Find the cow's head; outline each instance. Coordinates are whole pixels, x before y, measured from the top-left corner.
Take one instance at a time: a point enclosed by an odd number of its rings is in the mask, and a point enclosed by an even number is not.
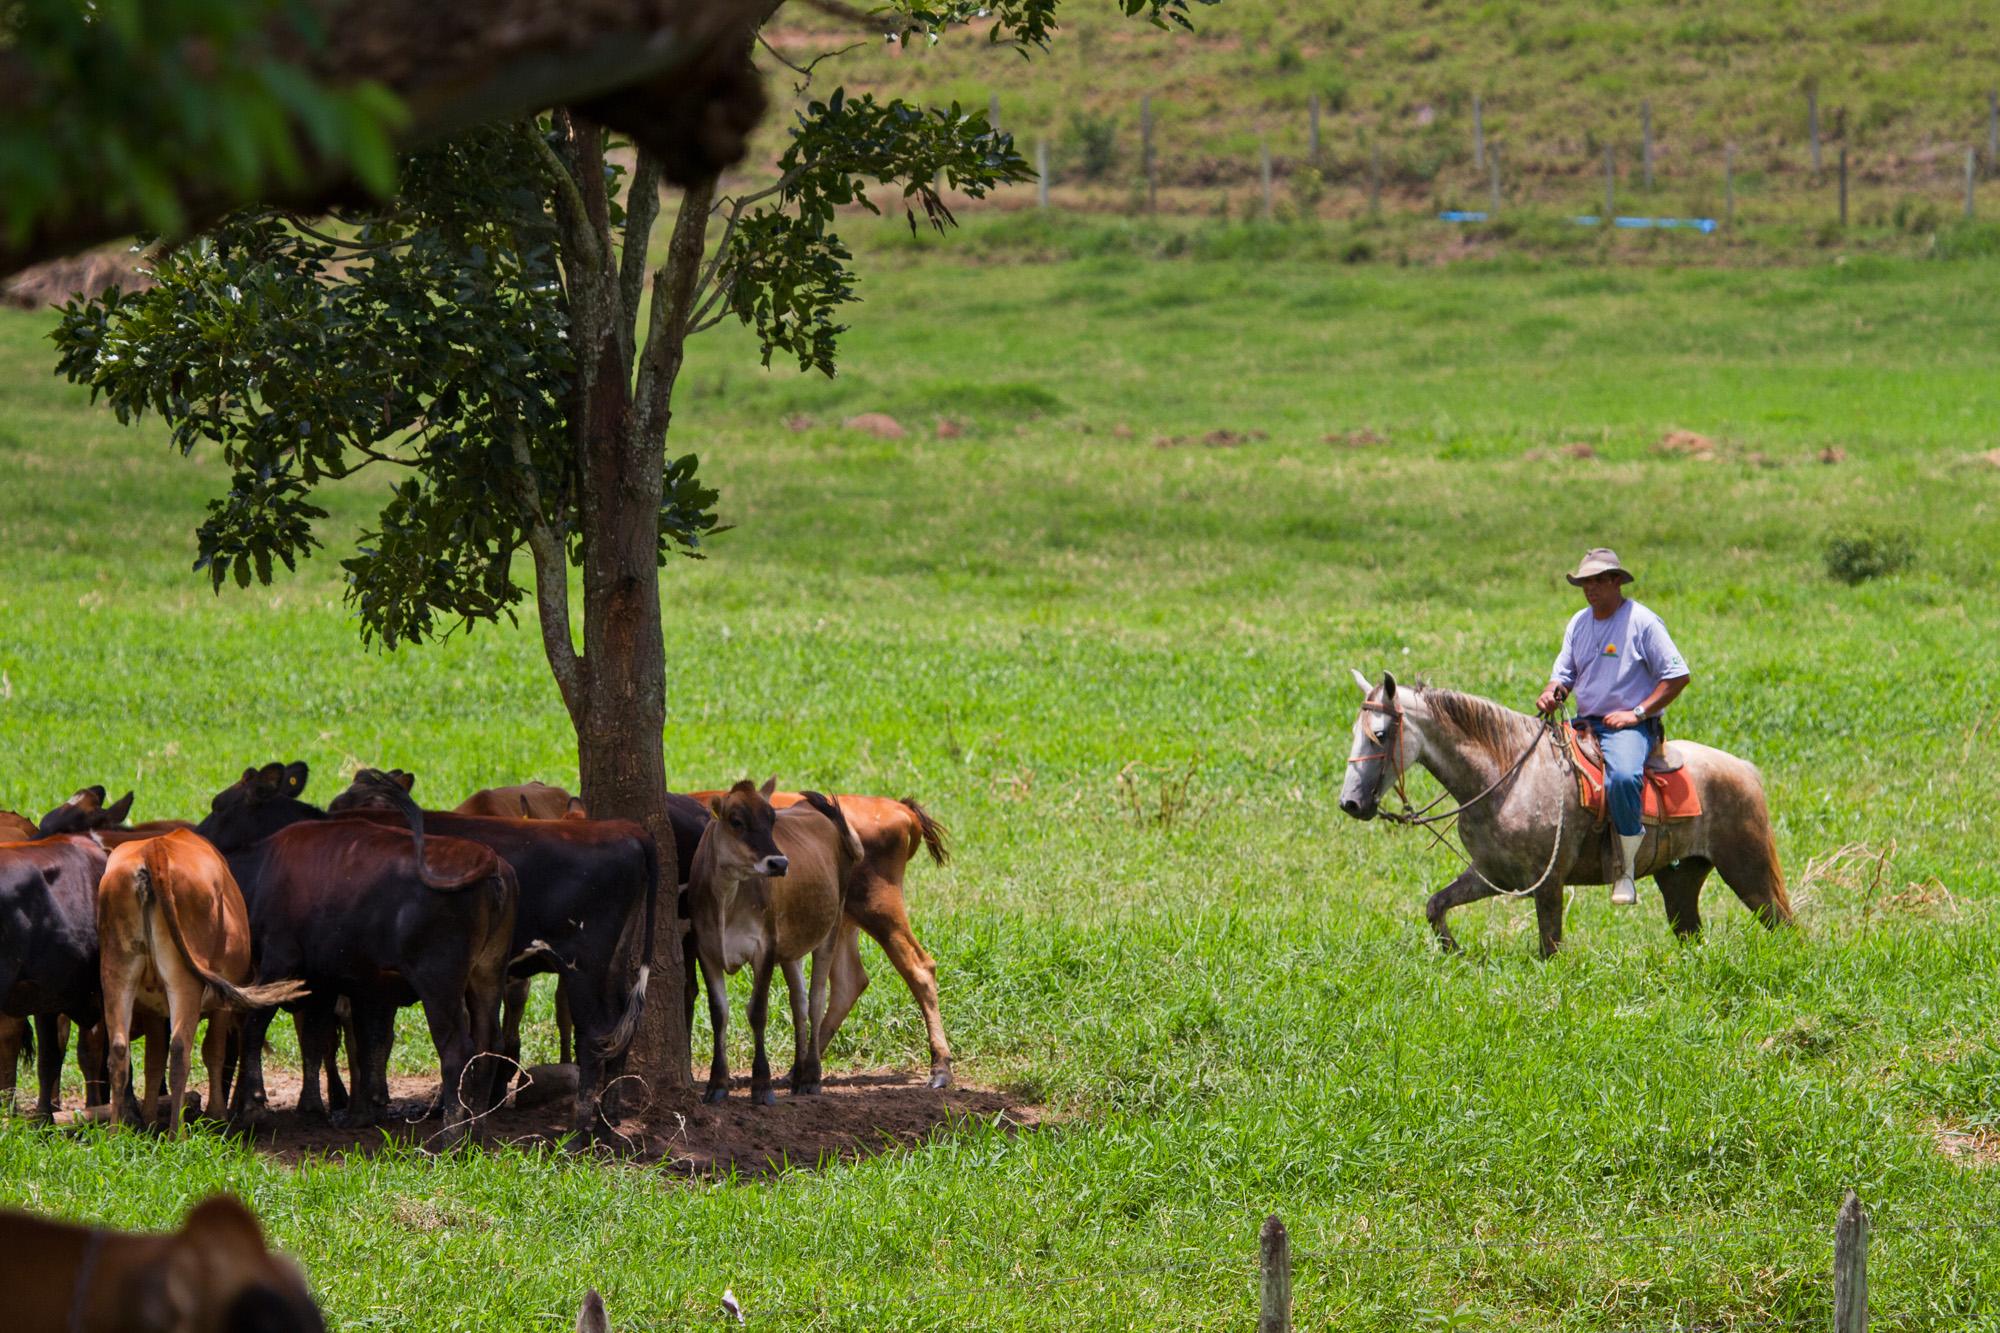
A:
[[[324,812],[297,799],[309,776],[308,764],[298,761],[288,765],[272,763],[260,768],[246,768],[241,778],[213,798],[210,812],[195,830],[220,850],[229,851],[245,847],[304,819],[324,818]]]
[[[392,784],[406,794],[413,790],[414,774],[401,770],[363,769],[357,772],[349,787],[332,800],[327,808],[329,814],[339,814],[350,811],[369,809],[398,810],[402,808],[386,788],[386,784]]]
[[[779,850],[773,834],[776,813],[769,800],[777,785],[775,776],[759,789],[747,780],[738,782],[728,791],[708,801],[713,821],[706,836],[715,838],[714,851],[716,867],[731,879],[745,875],[783,876],[789,866],[788,858]]]
[[[94,785],[78,791],[62,804],[44,816],[37,827],[41,837],[87,832],[95,829],[113,827],[123,823],[133,803],[133,793],[129,792],[109,806],[105,805],[106,789],[101,785]]]
[[[324,1321],[296,1264],[268,1249],[256,1218],[234,1198],[218,1195],[192,1208],[179,1232],[167,1237],[155,1260],[127,1276],[125,1296],[150,1317],[146,1327],[228,1330],[232,1333],[324,1333]]]

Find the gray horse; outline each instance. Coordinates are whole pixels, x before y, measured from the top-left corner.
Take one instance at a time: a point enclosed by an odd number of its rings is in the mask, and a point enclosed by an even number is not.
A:
[[[1426,915],[1443,948],[1458,947],[1445,921],[1450,909],[1495,895],[1534,897],[1543,957],[1561,945],[1565,885],[1607,884],[1612,878],[1606,833],[1582,807],[1573,773],[1537,719],[1478,697],[1416,684],[1400,688],[1388,672],[1377,686],[1353,673],[1365,697],[1353,726],[1353,744],[1340,804],[1344,812],[1360,820],[1375,818],[1385,789],[1395,788],[1412,765],[1427,769],[1463,809],[1457,827],[1472,865],[1428,900]],[[1790,924],[1793,917],[1776,851],[1759,773],[1753,765],[1723,751],[1683,740],[1667,743],[1694,783],[1704,811],[1697,817],[1648,828],[1636,869],[1659,884],[1669,925],[1682,937],[1699,933],[1698,894],[1711,867],[1768,927]]]

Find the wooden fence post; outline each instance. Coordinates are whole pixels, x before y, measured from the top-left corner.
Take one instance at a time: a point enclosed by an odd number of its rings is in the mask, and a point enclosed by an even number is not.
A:
[[[1142,95],[1141,114],[1142,152],[1146,197],[1146,210],[1150,213],[1156,210],[1156,181],[1153,119],[1150,94]]]
[[[1497,216],[1501,209],[1501,147],[1497,143],[1490,146],[1487,157],[1490,177],[1490,205],[1489,216]]]
[[[1371,216],[1380,216],[1380,195],[1382,179],[1382,155],[1379,141],[1371,141],[1371,149],[1369,183],[1369,208]]]
[[[1321,164],[1321,101],[1318,93],[1312,93],[1309,100],[1309,160],[1312,167],[1317,170]]]
[[[1724,223],[1725,228],[1733,229],[1734,205],[1734,167],[1736,151],[1734,144],[1729,144],[1725,150],[1725,200]]]
[[[1486,151],[1483,124],[1483,105],[1481,96],[1475,92],[1473,96],[1473,120],[1475,168],[1481,170],[1485,168]]]
[[[1652,121],[1649,99],[1643,99],[1642,104],[1642,158],[1644,187],[1648,192],[1652,191],[1654,184],[1654,174],[1653,161],[1654,155]]]
[[[1867,1212],[1855,1192],[1849,1189],[1837,1216],[1834,1265],[1835,1309],[1834,1314],[1834,1333],[1865,1333],[1868,1327],[1866,1257],[1870,1226]]]
[[[1615,200],[1615,150],[1608,144],[1604,150],[1604,173],[1605,183],[1604,206],[1604,223],[1608,226],[1612,225],[1616,215]]]
[[[2000,169],[2000,90],[1989,90],[1989,163]]]
[[[1049,205],[1049,175],[1048,146],[1045,139],[1038,139],[1036,145],[1037,197],[1038,208],[1047,209]]]
[[[1968,148],[1966,155],[1965,164],[1964,216],[1968,221],[1975,216],[1975,184],[1977,161],[1977,148]]]
[[[1844,228],[1848,225],[1848,152],[1844,143],[1839,152],[1838,162],[1839,184],[1839,224]]]
[[[1271,152],[1267,139],[1260,139],[1261,217],[1267,221],[1272,218],[1274,209],[1273,190],[1273,172]]]
[[[1268,1217],[1260,1231],[1261,1294],[1258,1333],[1291,1333],[1292,1275],[1288,1233],[1281,1219],[1274,1214]]]
[[[1817,109],[1816,89],[1807,91],[1808,111],[1808,123],[1811,151],[1812,172],[1817,176],[1822,173],[1822,158]]]

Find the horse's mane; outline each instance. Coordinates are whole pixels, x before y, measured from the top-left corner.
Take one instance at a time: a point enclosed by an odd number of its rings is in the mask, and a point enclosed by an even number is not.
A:
[[[1503,763],[1513,761],[1519,750],[1518,727],[1525,717],[1489,699],[1432,686],[1419,679],[1413,686],[1421,692],[1432,716],[1469,743],[1485,750],[1494,758]]]

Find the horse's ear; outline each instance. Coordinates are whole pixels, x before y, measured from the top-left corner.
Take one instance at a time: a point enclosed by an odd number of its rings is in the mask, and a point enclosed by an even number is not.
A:
[[[1358,669],[1350,668],[1352,678],[1365,697],[1372,691],[1373,687],[1367,679]]]
[[[1382,702],[1387,703],[1393,702],[1397,688],[1395,679],[1392,673],[1385,671],[1383,677],[1381,688],[1382,692]]]

